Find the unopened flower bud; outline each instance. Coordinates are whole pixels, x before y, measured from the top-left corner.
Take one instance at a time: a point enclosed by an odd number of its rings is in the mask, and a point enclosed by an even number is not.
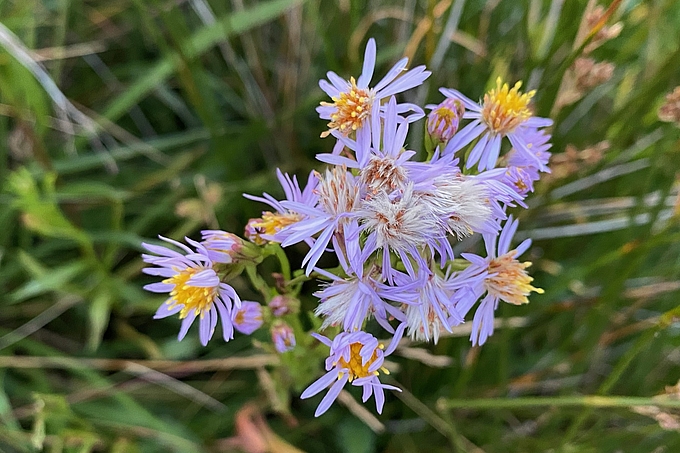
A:
[[[234,234],[219,230],[204,230],[201,232],[203,240],[202,244],[208,252],[209,257],[214,263],[231,264],[238,264],[248,262],[259,263],[262,259],[262,251],[257,247]]]
[[[272,340],[276,349],[280,354],[291,350],[296,346],[296,342],[293,330],[289,325],[284,322],[280,321],[274,324],[271,329]]]
[[[447,98],[443,102],[436,106],[431,106],[432,110],[429,114],[427,120],[427,129],[432,141],[435,145],[444,146],[451,139],[458,129],[459,123],[462,118],[465,108],[459,100],[451,98]]]
[[[270,300],[268,304],[271,309],[273,314],[278,317],[291,313],[295,313],[299,310],[300,302],[295,298],[291,296],[285,295],[278,295]]]

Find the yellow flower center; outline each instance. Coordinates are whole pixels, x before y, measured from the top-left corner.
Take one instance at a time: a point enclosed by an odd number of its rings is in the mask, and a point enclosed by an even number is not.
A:
[[[202,318],[206,312],[210,309],[214,300],[218,293],[218,287],[199,287],[188,285],[187,283],[193,275],[204,269],[188,267],[170,278],[163,280],[163,283],[175,285],[173,289],[170,293],[171,299],[168,303],[170,309],[180,304],[184,306],[180,312],[180,319],[184,319],[192,310]]]
[[[366,377],[372,375],[378,376],[380,372],[376,371],[370,372],[369,369],[373,363],[377,360],[377,351],[374,351],[370,359],[364,365],[360,352],[364,344],[357,342],[350,345],[350,358],[349,362],[345,361],[342,357],[339,361],[340,365],[348,369],[349,369],[349,380],[350,382],[356,379]],[[386,368],[382,367],[380,369],[384,374],[389,374],[389,372]],[[339,373],[338,379],[342,378],[342,373]],[[384,347],[381,343],[378,348],[382,349]]]
[[[263,234],[273,235],[285,227],[298,222],[302,218],[299,214],[293,213],[288,213],[284,214],[278,213],[264,212],[261,219],[250,224],[255,230],[255,236],[249,238],[259,245],[263,245],[267,242],[259,236]]]
[[[331,114],[331,121],[327,124],[330,130],[339,130],[342,134],[347,135],[361,127],[364,121],[370,113],[373,100],[373,96],[369,89],[357,88],[355,79],[352,77],[350,80],[351,87],[348,91],[340,93],[337,97],[332,97],[333,103],[321,102],[321,106],[333,106],[337,109],[335,113]],[[322,138],[329,135],[331,131],[326,131],[321,134]]]
[[[531,262],[527,262],[521,263],[514,258],[516,252],[512,251],[497,258],[491,260],[489,264],[489,273],[497,275],[490,277],[485,280],[485,286],[489,294],[511,304],[518,305],[529,303],[528,297],[531,291],[543,294],[543,289],[533,287],[530,283],[534,280],[529,276],[525,270],[527,267],[531,266]]]
[[[445,126],[443,127],[447,128],[451,127],[454,120],[458,120],[460,116],[457,112],[455,112],[449,108],[444,106],[442,106],[434,110],[433,114],[437,117],[437,124],[444,122]],[[460,103],[457,104],[460,105]]]
[[[524,192],[524,191],[528,190],[528,186],[520,179],[518,179],[518,180],[514,182],[514,184],[520,192]]]
[[[496,88],[491,90],[484,96],[482,110],[482,119],[492,133],[500,134],[504,135],[511,132],[530,117],[532,113],[528,106],[530,101],[536,92],[533,90],[527,93],[520,93],[519,88],[523,85],[521,81],[516,83],[514,87],[510,89],[507,83],[502,84],[500,76],[496,81]]]

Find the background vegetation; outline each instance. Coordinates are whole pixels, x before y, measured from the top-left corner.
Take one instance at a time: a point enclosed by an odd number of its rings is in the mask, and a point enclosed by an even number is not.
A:
[[[680,339],[680,237],[676,179],[680,164],[679,128],[657,118],[665,95],[680,83],[680,3],[674,0],[607,0],[601,22],[586,21],[596,2],[581,0],[302,1],[298,0],[120,0],[115,2],[66,0],[0,0],[0,451],[212,452],[216,451],[431,452],[459,451],[680,452]],[[163,299],[142,290],[140,243],[159,234],[178,239],[209,226],[240,232],[248,218],[258,216],[262,207],[243,199],[241,193],[278,192],[274,168],[303,175],[318,165],[313,155],[330,150],[332,141],[318,138],[325,125],[313,109],[324,97],[316,82],[330,69],[345,77],[359,74],[363,47],[369,35],[378,40],[378,75],[404,54],[434,71],[425,86],[406,95],[413,102],[440,102],[439,86],[456,87],[474,99],[480,97],[498,75],[536,89],[536,113],[554,118],[553,174],[539,185],[520,221],[524,236],[534,237],[532,273],[546,294],[532,296],[528,307],[501,306],[502,324],[484,348],[471,348],[464,329],[422,353],[403,347],[392,360],[403,394],[390,394],[383,415],[375,419],[347,398],[319,420],[312,418],[317,399],[303,401],[285,376],[298,372],[310,383],[321,369],[320,358],[292,357],[283,363],[243,335],[227,344],[215,339],[204,349],[195,334],[177,343],[178,320],[152,321],[151,316]],[[422,130],[416,127],[408,143],[420,150]],[[245,297],[257,297],[244,281],[238,288]],[[266,332],[253,337],[265,342]]]

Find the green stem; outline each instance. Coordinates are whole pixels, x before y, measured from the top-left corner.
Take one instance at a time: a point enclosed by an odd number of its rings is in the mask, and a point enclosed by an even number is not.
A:
[[[265,280],[257,273],[256,267],[252,265],[248,265],[245,269],[248,277],[254,287],[263,295],[265,302],[269,301],[271,297],[271,292],[269,287]]]
[[[629,349],[623,357],[619,361],[616,366],[607,379],[599,388],[597,393],[601,395],[606,394],[622,376],[635,357],[645,348],[649,345],[649,342],[653,340],[658,329],[650,329],[641,336],[631,349]],[[565,445],[575,437],[583,424],[592,414],[594,407],[599,407],[586,405],[586,409],[580,413],[576,419],[567,431],[563,439],[563,445]],[[593,398],[606,398],[601,396],[593,396]]]
[[[280,263],[281,267],[281,271],[283,275],[286,282],[291,281],[291,270],[290,263],[287,256],[282,247],[278,244],[272,244],[275,254]]]
[[[393,378],[387,378],[387,381],[403,389],[401,392],[394,392],[395,396],[398,398],[437,431],[448,439],[454,452],[463,451],[467,450],[455,426],[445,420],[402,386],[397,383]]]
[[[559,407],[579,407],[602,408],[649,406],[676,408],[680,408],[680,400],[667,397],[637,397],[585,395],[580,396],[535,397],[503,398],[459,399],[440,399],[437,403],[438,410],[457,409],[513,409],[550,406]]]
[[[288,287],[292,287],[296,285],[312,279],[312,275],[308,276],[304,273],[300,275],[288,281],[287,281],[286,285],[287,289]]]

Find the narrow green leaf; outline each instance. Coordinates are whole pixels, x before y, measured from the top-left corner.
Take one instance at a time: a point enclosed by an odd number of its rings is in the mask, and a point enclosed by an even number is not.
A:
[[[87,345],[88,350],[93,352],[97,350],[102,340],[104,332],[109,322],[110,316],[112,297],[105,287],[94,298],[88,308],[89,330]]]
[[[64,285],[74,279],[75,277],[89,268],[88,263],[83,261],[76,261],[60,267],[50,269],[45,273],[41,275],[34,275],[30,281],[16,290],[9,294],[8,299],[9,303],[17,303],[36,296],[52,291],[63,289]]]

